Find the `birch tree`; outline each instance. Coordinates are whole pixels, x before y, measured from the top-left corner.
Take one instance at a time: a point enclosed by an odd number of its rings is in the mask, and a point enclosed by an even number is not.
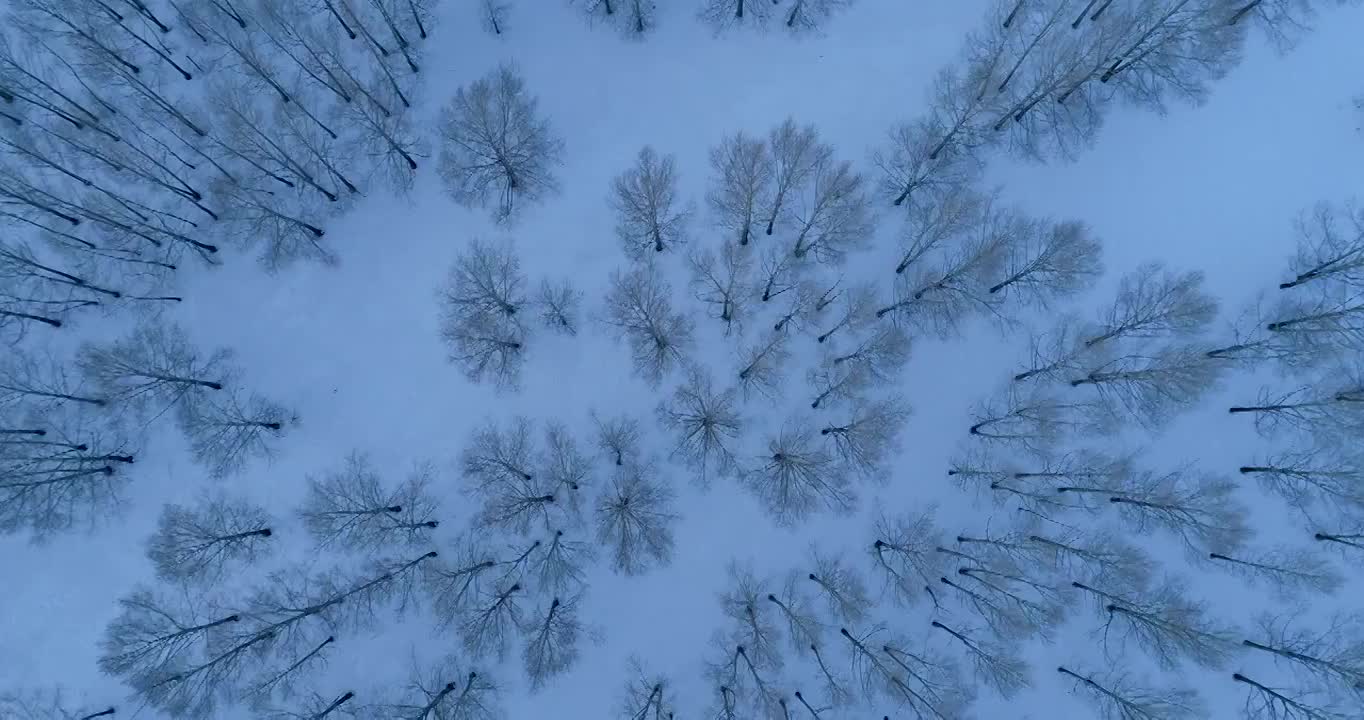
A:
[[[20,444],[0,445],[0,532],[11,534],[27,530],[33,540],[40,541],[80,524],[92,524],[118,510],[135,456],[130,444],[114,430],[78,426],[41,431],[44,445]]]
[[[572,597],[562,599],[555,596],[544,610],[536,613],[533,620],[526,623],[523,629],[526,639],[522,654],[523,664],[532,690],[542,688],[546,682],[568,670],[577,658],[578,653],[577,644],[582,631],[577,615],[577,599]]]
[[[737,375],[740,387],[746,398],[754,394],[762,395],[774,400],[779,398],[785,369],[790,356],[786,334],[775,331],[745,347],[740,356],[740,366]]]
[[[744,424],[737,405],[737,393],[733,390],[718,392],[713,387],[713,380],[706,370],[694,369],[688,373],[686,381],[676,387],[670,398],[659,403],[656,410],[658,421],[663,428],[676,436],[671,456],[680,459],[697,474],[698,482],[705,487],[714,477],[727,475],[735,472],[736,462],[733,448],[739,442]]]
[[[1296,229],[1299,235],[1297,251],[1289,264],[1290,279],[1280,284],[1279,289],[1286,290],[1302,286],[1339,285],[1357,291],[1364,289],[1364,213],[1352,203],[1339,207],[1323,203],[1315,207],[1311,213],[1305,213],[1297,220]]]
[[[151,410],[155,414],[175,406],[191,394],[222,390],[230,369],[227,365],[230,354],[227,350],[219,350],[205,358],[197,350],[179,326],[156,323],[143,323],[122,339],[104,345],[85,343],[77,351],[77,365],[86,381],[109,401],[123,403],[141,415]],[[149,402],[160,407],[148,408]]]
[[[890,517],[881,514],[873,528],[874,542],[869,546],[876,571],[882,578],[884,590],[899,604],[913,603],[927,595],[938,608],[938,600],[934,588],[942,574],[944,565],[943,555],[935,551],[941,544],[941,531],[933,522],[934,507],[929,507],[921,512]]]
[[[820,448],[811,422],[790,421],[767,440],[767,453],[758,457],[741,478],[741,482],[764,506],[778,524],[789,525],[800,521],[822,508],[838,513],[850,511],[856,500],[846,472],[836,463],[833,457]]]
[[[1206,603],[1187,597],[1187,587],[1177,581],[1165,578],[1153,588],[1136,593],[1122,594],[1076,582],[1071,584],[1093,600],[1104,614],[1105,622],[1101,629],[1105,649],[1112,657],[1120,654],[1129,642],[1142,647],[1162,668],[1173,669],[1184,658],[1210,670],[1223,667],[1231,656],[1233,632],[1228,626],[1208,616]]]
[[[624,575],[638,575],[668,564],[673,552],[673,528],[678,518],[674,507],[676,494],[656,475],[653,466],[632,462],[617,469],[609,485],[599,499],[595,510],[598,542],[611,555],[613,570]]]
[[[1104,497],[1133,532],[1144,534],[1158,528],[1173,533],[1193,553],[1215,548],[1234,551],[1246,540],[1250,532],[1245,522],[1245,508],[1234,499],[1236,485],[1227,477],[1182,468],[1166,473],[1140,471],[1118,478],[1118,483],[1107,488],[1069,485],[1057,486],[1057,492],[1079,495],[1096,495]]]
[[[1144,680],[1135,679],[1120,670],[1114,670],[1101,674],[1059,666],[1056,671],[1073,681],[1073,692],[1082,693],[1095,705],[1099,717],[1103,720],[1176,720],[1180,718],[1202,718],[1208,716],[1204,705],[1195,691],[1183,687],[1155,688],[1146,685]]]
[[[678,198],[678,177],[675,167],[675,157],[671,154],[660,157],[651,146],[645,146],[638,154],[635,165],[613,179],[609,203],[617,218],[615,230],[626,256],[640,260],[650,253],[660,253],[686,242],[690,210]]]
[[[1117,419],[1127,415],[1149,429],[1160,427],[1180,411],[1193,405],[1205,394],[1217,388],[1224,369],[1197,346],[1173,343],[1147,352],[1140,351],[1108,356],[1090,366],[1085,373],[1070,380],[1071,388],[1091,388],[1108,413]]]
[[[400,488],[388,490],[367,457],[358,453],[350,453],[339,468],[308,479],[308,493],[298,513],[319,547],[335,545],[355,551],[377,553],[395,545],[421,545],[427,542],[430,531],[438,526],[434,516],[437,502],[427,492],[431,472],[419,467]]]
[[[946,633],[961,645],[972,667],[974,679],[981,684],[989,687],[1004,698],[1011,698],[1032,684],[1028,665],[1005,645],[986,639],[974,638],[968,630],[954,628],[934,620],[930,626]]]
[[[1084,224],[1076,221],[1053,222],[1041,220],[1025,219],[1019,222],[1017,235],[1010,245],[997,280],[988,288],[987,293],[1003,302],[1011,302],[1024,307],[1048,307],[1053,300],[1069,297],[1090,288],[1102,273],[1101,243]]]
[[[742,246],[748,245],[760,220],[761,209],[767,205],[772,180],[775,173],[774,159],[765,142],[740,132],[722,139],[720,144],[710,149],[712,176],[706,198],[714,224],[734,234],[732,238]]]
[[[842,416],[823,425],[820,432],[847,469],[864,477],[878,479],[882,476],[887,455],[894,447],[902,429],[910,414],[909,406],[899,395],[891,395],[881,399],[867,402],[856,402]]]
[[[614,272],[611,277],[612,286],[606,298],[606,308],[601,320],[612,328],[615,335],[628,341],[637,375],[656,386],[671,369],[682,362],[693,341],[693,323],[684,315],[673,310],[670,296],[671,288],[653,266],[635,268],[627,272]]]
[[[1212,552],[1208,556],[1214,566],[1256,587],[1265,586],[1282,599],[1292,599],[1304,594],[1327,595],[1335,593],[1344,581],[1334,566],[1319,555],[1304,549],[1283,545],[1264,549],[1245,549],[1227,554]]]
[[[744,320],[748,314],[749,280],[751,257],[743,249],[732,243],[724,243],[718,255],[709,248],[688,254],[687,262],[691,275],[691,284],[695,297],[707,306],[708,314],[724,323],[726,334],[742,328]]]
[[[1301,682],[1326,688],[1334,694],[1341,691],[1346,698],[1364,688],[1364,618],[1357,613],[1337,613],[1325,618],[1321,626],[1305,623],[1298,613],[1271,614],[1263,613],[1256,617],[1251,638],[1242,641],[1242,646],[1272,660],[1276,668],[1286,668],[1291,677]]]
[[[207,467],[211,478],[223,478],[239,471],[250,458],[273,458],[275,443],[286,427],[297,423],[297,415],[282,405],[256,394],[245,395],[239,388],[231,387],[224,392],[208,395],[192,395],[179,405],[177,417],[179,425],[190,441],[190,449],[199,463]]]
[[[832,154],[832,148],[820,142],[817,129],[813,125],[797,126],[792,118],[788,117],[782,124],[769,132],[768,146],[771,151],[773,163],[773,182],[770,200],[770,209],[765,212],[766,235],[772,235],[779,220],[785,224],[793,211],[790,203],[808,183],[812,182],[819,166]]]
[[[1218,301],[1202,289],[1204,277],[1200,271],[1178,272],[1169,270],[1159,261],[1142,265],[1122,277],[1114,302],[1100,313],[1099,325],[1083,341],[1086,348],[1121,339],[1170,338],[1186,338],[1202,333],[1218,313]]]
[[[161,581],[215,584],[229,569],[251,564],[269,551],[273,534],[271,518],[265,509],[241,500],[220,496],[204,495],[190,507],[170,503],[164,507],[159,519],[157,531],[148,542],[147,553]]]
[[[467,207],[483,208],[493,204],[493,218],[500,222],[511,222],[527,202],[534,203],[558,192],[559,185],[554,171],[562,162],[563,142],[538,113],[537,100],[525,90],[524,81],[513,66],[503,65],[468,86],[460,88],[440,113],[437,128],[442,146],[438,170],[447,191],[456,202]]]

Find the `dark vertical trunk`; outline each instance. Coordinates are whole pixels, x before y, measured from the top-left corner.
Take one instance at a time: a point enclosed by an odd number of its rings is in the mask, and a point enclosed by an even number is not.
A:
[[[104,710],[86,715],[80,718],[80,720],[91,720],[99,717],[113,715],[116,711],[114,707],[109,707]]]
[[[1262,0],[1252,0],[1234,12],[1228,20],[1227,25],[1231,26],[1237,24],[1248,14],[1254,10],[1257,6],[1261,4]]]
[[[1023,5],[1026,0],[1017,0],[1015,4],[1001,24],[1003,28],[1009,28],[1015,20]]]

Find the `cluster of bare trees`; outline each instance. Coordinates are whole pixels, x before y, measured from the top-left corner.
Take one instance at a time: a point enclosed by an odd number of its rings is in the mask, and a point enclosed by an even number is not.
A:
[[[236,472],[252,458],[269,458],[280,435],[298,419],[286,407],[244,389],[227,350],[203,354],[177,325],[148,320],[114,342],[81,344],[72,363],[40,348],[14,348],[0,363],[0,527],[7,532],[28,532],[35,540],[80,525],[89,525],[117,511],[125,484],[131,479],[142,429],[165,415],[173,418],[184,434],[195,457],[211,477],[220,478]]]
[[[959,61],[941,71],[928,94],[929,110],[921,117],[895,125],[873,159],[882,171],[881,189],[886,198],[917,213],[918,197],[926,191],[970,184],[979,174],[988,149],[1001,146],[1029,158],[1072,157],[1091,143],[1109,110],[1118,102],[1161,110],[1172,100],[1201,103],[1211,85],[1239,62],[1248,27],[1252,26],[1284,44],[1303,29],[1315,9],[1313,3],[1285,1],[1225,2],[1202,0],[998,0],[992,4],[984,26],[968,36]]]
[[[1003,527],[957,536],[955,546],[897,539],[878,544],[878,560],[893,588],[931,598],[935,610],[951,596],[998,642],[1030,635],[1044,638],[1083,601],[1093,606],[1110,667],[1085,669],[1066,662],[1056,669],[1106,717],[1205,717],[1207,712],[1193,689],[1168,679],[1154,684],[1111,666],[1137,647],[1167,670],[1188,662],[1227,673],[1247,691],[1245,715],[1252,718],[1338,717],[1359,706],[1360,622],[1359,615],[1299,619],[1298,604],[1339,591],[1345,577],[1324,549],[1358,553],[1360,456],[1352,441],[1362,427],[1350,401],[1361,391],[1357,338],[1336,324],[1294,338],[1295,327],[1316,322],[1360,292],[1352,267],[1364,230],[1354,206],[1320,206],[1299,220],[1299,245],[1277,299],[1259,298],[1220,336],[1212,330],[1219,304],[1202,289],[1202,275],[1145,264],[1120,279],[1115,298],[1090,320],[1070,315],[1030,339],[1028,358],[998,391],[975,406],[967,444],[947,472],[960,486],[1012,511]],[[1269,366],[1283,381],[1228,414],[1252,418],[1266,451],[1239,468],[1149,467],[1140,453],[1116,450],[1109,439],[1122,427],[1162,428],[1236,371]],[[1195,567],[1268,592],[1283,609],[1258,615],[1254,630],[1240,629],[1197,597],[1171,569],[1155,573],[1156,562],[1124,537],[1162,535],[1185,550]],[[1301,513],[1310,525],[1301,536],[1271,545],[1255,538],[1247,504],[1245,475]]]
[[[703,0],[697,17],[713,29],[717,34],[735,29],[744,28],[763,30],[777,22],[786,31],[796,35],[819,32],[830,19],[851,5],[854,0]]]
[[[532,296],[528,295],[527,280],[521,269],[515,246],[510,240],[490,241],[474,238],[456,259],[440,295],[442,315],[441,335],[449,348],[451,361],[461,367],[467,377],[474,382],[488,381],[503,389],[516,388],[526,356],[526,341],[531,315],[550,332],[574,336],[579,329],[581,295],[568,280],[553,281],[544,278]]]
[[[256,3],[109,3],[92,0],[22,0],[11,7],[0,43],[0,150],[8,160],[0,173],[1,221],[15,232],[0,248],[6,275],[15,279],[0,296],[0,325],[12,330],[64,327],[70,317],[104,306],[176,301],[163,289],[188,253],[212,261],[223,244],[258,247],[261,263],[272,269],[299,258],[329,261],[334,257],[323,241],[326,222],[360,193],[383,187],[406,190],[424,153],[408,112],[429,21],[428,3],[344,0],[324,3],[325,13],[275,0]]]

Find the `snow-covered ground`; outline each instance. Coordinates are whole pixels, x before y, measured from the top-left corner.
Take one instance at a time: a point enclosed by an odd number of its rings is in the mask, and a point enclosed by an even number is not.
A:
[[[980,531],[1006,521],[950,485],[944,470],[967,429],[970,404],[994,391],[1023,355],[1024,339],[975,322],[958,342],[918,339],[896,387],[914,406],[884,487],[865,486],[859,511],[779,529],[731,479],[699,490],[682,466],[666,462],[668,439],[653,419],[654,406],[682,377],[674,373],[656,390],[633,375],[627,349],[590,319],[576,338],[534,331],[520,389],[509,393],[470,383],[445,359],[436,294],[457,254],[472,237],[514,238],[529,278],[570,277],[584,293],[588,315],[599,311],[611,271],[627,265],[613,233],[608,186],[646,143],[676,156],[685,197],[698,203],[693,242],[718,244],[704,212],[709,147],[736,130],[762,134],[789,116],[818,127],[824,140],[874,178],[868,156],[894,122],[920,114],[929,82],[981,20],[987,3],[860,0],[816,38],[737,32],[717,38],[693,19],[687,2],[665,3],[656,33],[639,43],[587,26],[562,2],[520,0],[502,37],[483,32],[465,1],[442,4],[426,51],[423,113],[428,117],[458,89],[503,62],[515,62],[566,149],[561,194],[531,209],[509,229],[449,201],[428,161],[409,198],[369,197],[327,231],[340,266],[297,265],[271,276],[237,253],[221,267],[186,272],[173,316],[202,348],[230,347],[253,389],[299,409],[302,423],[284,438],[278,456],[222,483],[279,516],[276,545],[290,558],[330,565],[335,559],[312,556],[302,526],[293,517],[309,476],[336,466],[351,450],[365,451],[390,483],[425,459],[440,467],[441,544],[467,523],[475,508],[462,491],[457,458],[476,427],[488,419],[560,420],[588,444],[590,411],[634,414],[644,421],[646,444],[679,494],[675,557],[667,567],[627,579],[599,564],[592,572],[582,617],[595,631],[571,671],[529,694],[515,655],[493,672],[504,684],[508,718],[602,718],[616,705],[631,654],[677,682],[678,717],[699,717],[710,702],[702,672],[711,633],[723,623],[717,596],[732,558],[774,575],[801,564],[810,543],[864,560],[874,515],[938,505],[937,521],[950,533]],[[1243,63],[1216,86],[1203,107],[1174,106],[1165,117],[1125,107],[1110,114],[1096,144],[1075,162],[1040,165],[994,156],[985,179],[1028,213],[1084,220],[1103,241],[1106,275],[1079,310],[1110,297],[1119,275],[1148,259],[1202,271],[1228,312],[1280,281],[1295,239],[1291,221],[1304,207],[1359,191],[1364,147],[1351,98],[1359,89],[1347,70],[1364,66],[1364,8],[1326,12],[1315,31],[1285,56],[1252,39]],[[212,482],[189,460],[178,434],[168,430],[151,439],[119,520],[90,534],[66,534],[38,547],[12,536],[0,544],[0,689],[60,684],[92,705],[124,705],[124,688],[96,669],[97,643],[120,595],[153,576],[142,550],[164,502],[187,502]],[[1190,462],[1226,473],[1259,450],[1251,424],[1226,416],[1225,406],[1253,397],[1264,377],[1239,376],[1153,438],[1134,433],[1119,439],[1154,467]],[[317,687],[322,694],[400,687],[417,659],[460,651],[458,638],[419,612],[381,625],[370,637],[339,642]],[[981,691],[977,718],[1090,717],[1053,670],[1057,664],[1102,658],[1089,616],[1080,614],[1051,644],[1030,642],[1021,650],[1032,663],[1036,685],[1012,702]],[[797,337],[782,404],[747,401],[744,453],[756,458],[768,433],[810,402],[804,376],[820,349],[811,337]],[[1234,580],[1186,565],[1180,552],[1161,538],[1129,537],[1189,579],[1215,615],[1241,624],[1269,600],[1247,596]],[[697,318],[697,361],[727,383],[740,346],[690,298],[681,255],[661,259],[678,303]],[[888,299],[900,211],[880,203],[875,248],[851,257],[846,276],[873,280]],[[1177,674],[1207,698],[1217,717],[1237,717],[1242,698],[1229,673],[1263,661],[1239,657],[1225,673],[1186,669]],[[1243,489],[1262,539],[1304,540],[1300,523],[1250,485]],[[876,613],[891,625],[922,632],[931,618],[924,605],[903,609],[884,602]],[[1357,571],[1337,596],[1311,599],[1313,615],[1348,605],[1364,591]],[[1160,676],[1147,658],[1133,650],[1122,661],[1135,672]],[[259,567],[227,584],[228,595],[258,579]],[[772,313],[753,320],[746,342]]]

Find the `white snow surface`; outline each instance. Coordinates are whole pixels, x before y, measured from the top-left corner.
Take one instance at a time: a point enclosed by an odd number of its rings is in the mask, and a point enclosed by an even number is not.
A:
[[[920,113],[928,83],[983,18],[984,1],[860,0],[815,37],[735,32],[717,38],[693,18],[689,1],[663,3],[658,30],[643,42],[627,42],[608,29],[588,27],[563,1],[520,0],[500,38],[482,31],[468,2],[440,4],[426,51],[422,112],[430,118],[453,92],[506,60],[516,63],[566,148],[560,192],[506,229],[444,197],[430,157],[409,198],[369,197],[327,229],[340,266],[297,265],[270,276],[242,253],[231,253],[223,266],[186,272],[180,282],[185,301],[171,313],[201,348],[230,347],[245,370],[245,386],[299,409],[303,422],[283,439],[278,456],[220,484],[267,507],[277,518],[277,556],[221,588],[230,598],[288,559],[332,567],[339,558],[315,554],[294,513],[308,477],[335,466],[352,450],[364,451],[391,484],[419,460],[437,463],[442,511],[438,547],[465,525],[475,509],[462,491],[457,457],[475,428],[489,418],[562,419],[584,444],[590,443],[589,410],[632,413],[644,422],[646,445],[679,493],[676,554],[669,566],[635,578],[616,577],[603,562],[593,569],[582,618],[597,631],[570,671],[530,694],[515,654],[493,672],[504,685],[509,718],[604,718],[619,699],[629,655],[677,682],[679,718],[700,717],[709,701],[701,672],[709,636],[722,622],[717,596],[732,558],[775,576],[801,563],[811,542],[865,561],[873,515],[938,505],[937,520],[949,534],[1003,524],[1002,511],[975,504],[945,478],[948,459],[966,435],[969,405],[995,390],[1023,355],[1023,339],[975,322],[959,342],[918,339],[896,386],[914,406],[884,487],[863,486],[860,510],[847,517],[820,516],[795,528],[779,529],[732,479],[698,490],[683,467],[666,461],[668,439],[653,419],[654,405],[682,378],[675,372],[656,390],[632,375],[627,349],[591,320],[576,338],[533,331],[519,391],[470,384],[445,358],[436,293],[457,253],[472,237],[514,237],[528,277],[573,277],[589,314],[599,310],[611,270],[626,266],[606,200],[610,179],[629,166],[645,143],[677,157],[684,196],[699,205],[692,243],[718,244],[704,212],[709,147],[736,130],[762,134],[788,116],[818,126],[824,140],[874,179],[868,156],[892,123]],[[985,180],[1030,214],[1084,220],[1102,238],[1107,274],[1094,291],[1072,305],[1084,311],[1110,297],[1118,276],[1146,259],[1203,271],[1227,313],[1281,280],[1297,212],[1321,200],[1339,201],[1360,188],[1364,143],[1357,131],[1349,68],[1364,67],[1364,7],[1324,12],[1315,31],[1286,55],[1252,39],[1242,64],[1217,85],[1203,107],[1175,106],[1165,117],[1122,106],[1110,114],[1095,146],[1074,162],[1039,165],[993,155]],[[121,517],[89,533],[68,533],[37,547],[16,536],[0,541],[0,690],[58,684],[91,705],[134,713],[125,688],[96,669],[97,643],[122,593],[154,577],[142,550],[164,503],[188,501],[213,482],[189,458],[172,423],[163,423],[142,453]],[[1231,472],[1261,448],[1250,425],[1224,413],[1227,406],[1252,396],[1266,378],[1242,374],[1152,438],[1139,433],[1096,441],[1135,450],[1153,468],[1195,461],[1202,467]],[[341,641],[315,688],[323,694],[401,687],[413,663],[460,651],[458,638],[419,612],[381,624],[369,637]],[[1058,663],[1103,662],[1089,614],[1078,613],[1053,644],[1027,643],[1036,686],[1009,703],[982,689],[973,712],[979,718],[1089,717],[1092,711],[1053,671]],[[1276,601],[1245,591],[1234,579],[1191,567],[1165,538],[1131,537],[1192,585],[1218,616],[1240,624]],[[748,400],[743,452],[755,458],[767,433],[809,404],[803,371],[818,358],[813,337],[799,336],[782,404]],[[734,376],[738,344],[690,298],[681,255],[661,259],[677,302],[697,319],[695,362],[710,368],[722,385]],[[888,299],[900,214],[878,198],[878,231],[872,250],[852,256],[845,274],[873,280]],[[1197,688],[1219,717],[1238,717],[1243,696],[1229,672],[1268,667],[1261,658],[1238,657],[1225,674],[1186,668],[1177,678]],[[1242,489],[1262,541],[1307,542],[1301,522],[1249,483]],[[876,613],[893,627],[925,633],[930,617],[925,605],[904,609],[885,602]],[[1340,594],[1314,600],[1309,612],[1323,616],[1364,596],[1357,565]],[[1162,677],[1146,657],[1134,650],[1123,661],[1133,672]],[[868,706],[858,717],[896,716],[892,707]],[[236,707],[223,717],[250,716]]]

